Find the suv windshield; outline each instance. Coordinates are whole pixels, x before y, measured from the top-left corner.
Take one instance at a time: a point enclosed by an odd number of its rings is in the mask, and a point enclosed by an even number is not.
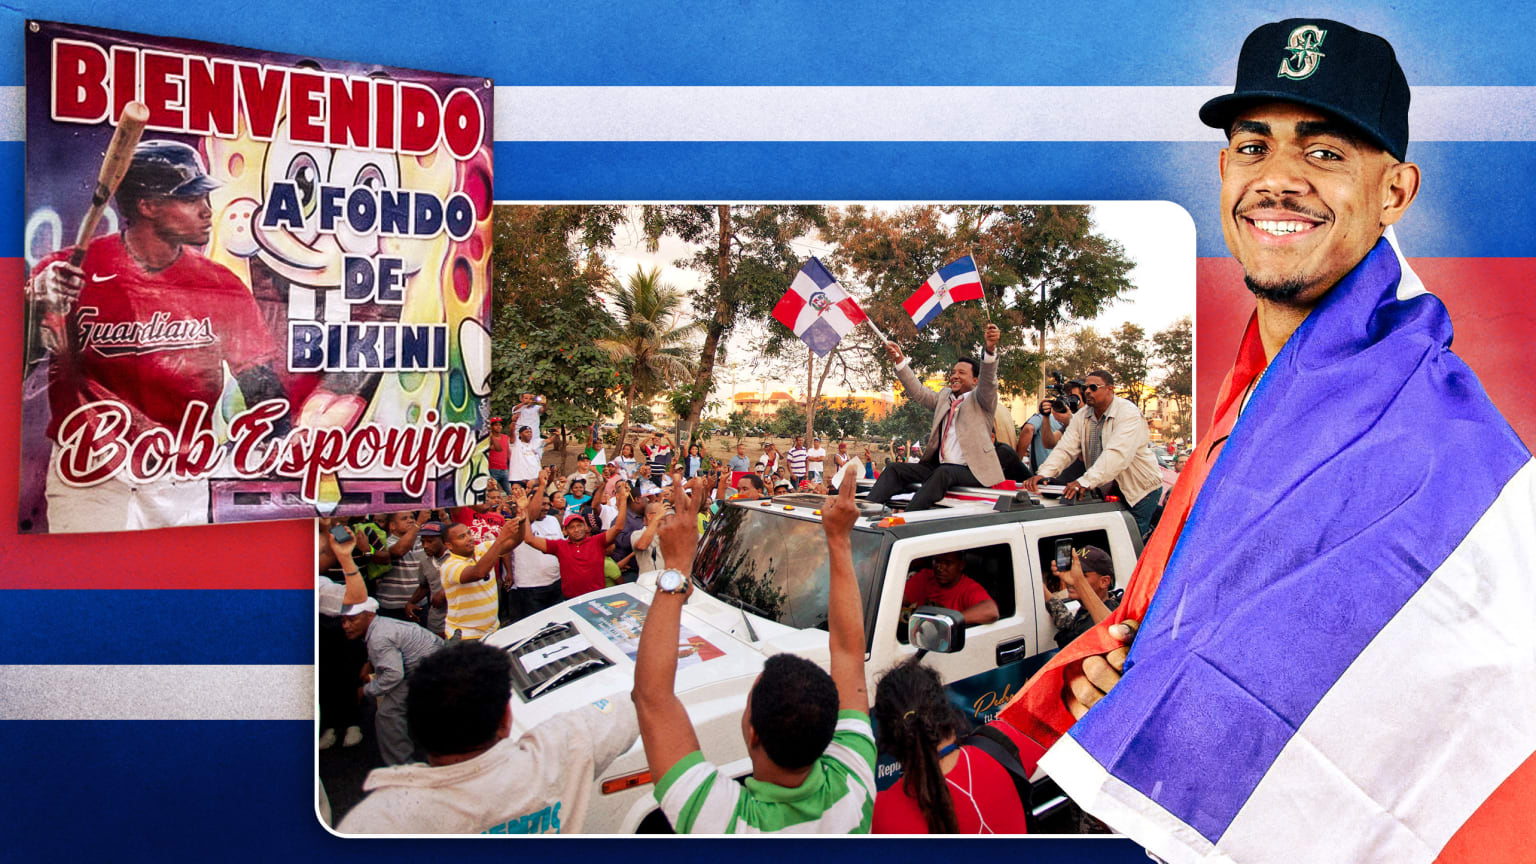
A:
[[[713,518],[697,555],[694,572],[698,584],[712,596],[789,627],[827,629],[828,559],[825,537],[819,522],[786,516],[781,512],[749,506],[726,506]],[[854,529],[851,539],[855,573],[863,598],[874,598],[871,586],[883,536],[876,532]]]

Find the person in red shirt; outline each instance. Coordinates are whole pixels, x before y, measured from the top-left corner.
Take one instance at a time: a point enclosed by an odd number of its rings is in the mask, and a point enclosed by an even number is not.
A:
[[[585,516],[572,512],[563,519],[564,539],[545,540],[519,527],[518,539],[540,552],[554,556],[559,560],[562,592],[567,600],[605,587],[604,562],[608,548],[614,544],[625,523],[624,519],[616,519],[608,531],[592,534]],[[520,512],[540,512],[544,491],[541,486],[531,499],[519,497],[517,502]],[[629,483],[618,483],[617,488],[617,507],[622,514],[628,506]],[[595,503],[600,508],[602,499]]]
[[[509,476],[509,459],[511,451],[511,438],[503,433],[503,421],[500,416],[490,417],[487,456],[488,471],[492,479],[496,481],[504,493],[510,489]]]
[[[212,237],[212,212],[207,193],[219,184],[207,176],[196,150],[177,141],[155,140],[139,143],[115,196],[125,230],[90,242],[76,266],[76,248],[64,248],[42,260],[32,274],[28,293],[39,303],[50,354],[48,435],[55,448],[47,483],[50,531],[96,531],[211,522],[206,479],[168,476],[149,483],[132,483],[121,473],[81,490],[56,476],[60,426],[75,411],[98,412],[114,402],[129,413],[125,442],[160,428],[175,436],[187,411],[199,405],[205,410],[195,428],[210,429],[224,391],[226,364],[239,385],[246,406],[287,396],[274,369],[285,365],[248,288],[234,273],[196,251]],[[277,434],[288,431],[285,417]]]
[[[899,760],[904,774],[899,782],[876,795],[871,830],[877,834],[947,833],[974,834],[1021,834],[1027,832],[1024,808],[1009,772],[981,749],[958,744],[966,728],[965,719],[950,705],[939,674],[913,658],[891,669],[878,680],[872,714],[878,734],[878,750]]]
[[[903,595],[903,606],[930,605],[962,612],[967,625],[987,624],[996,621],[1000,615],[997,604],[980,584],[964,575],[964,562],[961,552],[947,552],[934,557],[932,567],[920,570],[909,577]]]

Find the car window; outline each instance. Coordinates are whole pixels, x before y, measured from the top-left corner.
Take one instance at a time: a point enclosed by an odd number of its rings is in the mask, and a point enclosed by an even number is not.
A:
[[[963,575],[978,583],[997,604],[999,611],[999,620],[1005,619],[1014,614],[1016,604],[1012,552],[1012,548],[1008,543],[959,550],[964,552],[964,564]],[[913,560],[908,567],[908,579],[913,578],[918,572],[932,568],[932,557],[925,556]],[[898,628],[898,641],[906,645],[908,640],[904,614],[902,623]]]
[[[1037,544],[1037,558],[1040,569],[1048,590],[1053,592],[1061,590],[1060,582],[1053,576],[1052,569],[1057,541],[1064,540],[1070,541],[1072,548],[1080,552],[1086,546],[1095,546],[1107,552],[1111,552],[1107,530],[1096,529],[1042,537]],[[1130,574],[1117,574],[1116,587],[1123,587]]]
[[[760,616],[791,627],[827,629],[828,562],[825,536],[819,522],[800,519],[749,506],[726,506],[712,520],[696,557],[694,576],[697,584],[710,594]],[[871,587],[883,537],[875,531],[854,530],[851,538],[856,577],[866,604],[866,617],[876,594]]]

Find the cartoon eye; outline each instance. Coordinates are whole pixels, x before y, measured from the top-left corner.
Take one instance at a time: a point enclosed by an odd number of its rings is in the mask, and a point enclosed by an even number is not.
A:
[[[331,183],[346,183],[351,189],[366,188],[376,192],[383,189],[399,189],[399,166],[394,156],[380,153],[343,150],[335,153],[330,170]],[[376,220],[374,225],[366,226],[366,230],[354,231],[350,222],[339,225],[337,231],[338,244],[347,252],[354,254],[379,254],[379,239]]]
[[[314,214],[317,202],[317,193],[320,182],[319,169],[313,156],[308,153],[298,153],[288,167],[286,173],[286,178],[293,181],[297,189],[302,211],[307,221]]]

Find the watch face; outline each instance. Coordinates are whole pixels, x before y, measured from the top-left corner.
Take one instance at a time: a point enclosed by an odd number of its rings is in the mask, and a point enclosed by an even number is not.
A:
[[[671,593],[679,593],[683,590],[685,577],[680,571],[669,569],[662,572],[658,578],[658,587],[663,591]]]

